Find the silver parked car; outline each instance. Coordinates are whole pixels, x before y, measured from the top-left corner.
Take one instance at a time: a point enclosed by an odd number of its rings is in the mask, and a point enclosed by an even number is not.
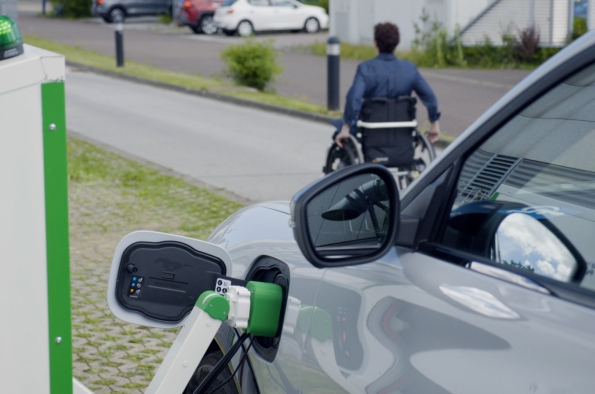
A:
[[[166,14],[171,13],[172,7],[172,0],[92,0],[91,15],[102,17],[107,23],[115,23],[122,22],[129,17]]]
[[[298,193],[291,202],[261,203],[239,211],[220,225],[207,241],[227,251],[232,263],[226,274],[235,278],[275,283],[283,288],[284,311],[275,338],[251,338],[250,358],[233,360],[232,367],[241,372],[223,388],[228,392],[297,393],[593,393],[595,385],[595,165],[595,31],[568,46],[525,79],[482,116],[400,195],[391,174],[381,166],[369,164],[350,167],[327,176]],[[185,392],[190,393],[235,340],[232,329],[223,325]],[[177,263],[168,260],[167,265],[175,268]],[[231,378],[229,370],[220,380]],[[142,258],[150,264],[150,253]]]

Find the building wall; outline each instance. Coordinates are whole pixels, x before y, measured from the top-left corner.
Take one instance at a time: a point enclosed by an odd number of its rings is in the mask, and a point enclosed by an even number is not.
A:
[[[518,35],[519,31],[527,28],[533,22],[540,37],[540,46],[560,46],[565,45],[569,29],[570,9],[569,0],[497,0],[489,10],[482,15],[470,26],[462,31],[461,39],[464,45],[472,45],[483,41],[487,35],[496,45],[502,44],[502,37],[503,33]]]
[[[595,0],[590,0],[588,1],[587,10],[587,28],[590,30],[595,29]]]
[[[414,1],[408,0],[330,0],[330,14],[331,19],[330,34],[336,36],[342,41],[357,44],[371,44],[373,40],[373,28],[375,24],[388,21],[394,23],[399,27],[401,35],[401,43],[398,49],[409,49],[415,36],[414,23],[421,24],[421,16],[424,9],[428,12],[431,21],[436,20],[442,23],[450,33],[454,33],[456,27],[465,25],[471,20],[489,4],[490,0],[418,0]]]

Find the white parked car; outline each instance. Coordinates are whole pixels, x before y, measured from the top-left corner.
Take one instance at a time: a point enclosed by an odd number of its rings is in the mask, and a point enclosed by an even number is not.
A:
[[[291,0],[226,0],[216,12],[214,18],[215,25],[227,35],[233,35],[237,33],[241,36],[249,36],[256,31],[288,30],[295,31],[303,30],[309,33],[315,33],[322,29],[328,28],[329,18],[325,10],[320,7],[307,5]]]

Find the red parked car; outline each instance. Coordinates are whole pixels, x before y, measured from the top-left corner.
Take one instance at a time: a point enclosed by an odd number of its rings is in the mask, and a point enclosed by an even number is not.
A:
[[[202,33],[211,35],[217,33],[217,28],[213,22],[213,16],[215,12],[222,4],[224,0],[177,0],[176,5],[175,19],[179,26],[185,25],[191,28],[194,32],[198,34]]]

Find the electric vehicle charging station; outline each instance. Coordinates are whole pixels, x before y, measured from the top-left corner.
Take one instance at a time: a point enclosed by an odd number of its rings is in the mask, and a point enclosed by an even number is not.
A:
[[[73,380],[69,259],[66,137],[64,87],[65,73],[65,60],[63,56],[24,44],[16,26],[9,18],[0,15],[0,184],[2,188],[0,195],[0,237],[3,247],[2,267],[6,279],[0,287],[0,304],[1,326],[0,345],[2,378],[0,382],[0,393],[44,393],[53,394],[90,393],[83,385]]]

